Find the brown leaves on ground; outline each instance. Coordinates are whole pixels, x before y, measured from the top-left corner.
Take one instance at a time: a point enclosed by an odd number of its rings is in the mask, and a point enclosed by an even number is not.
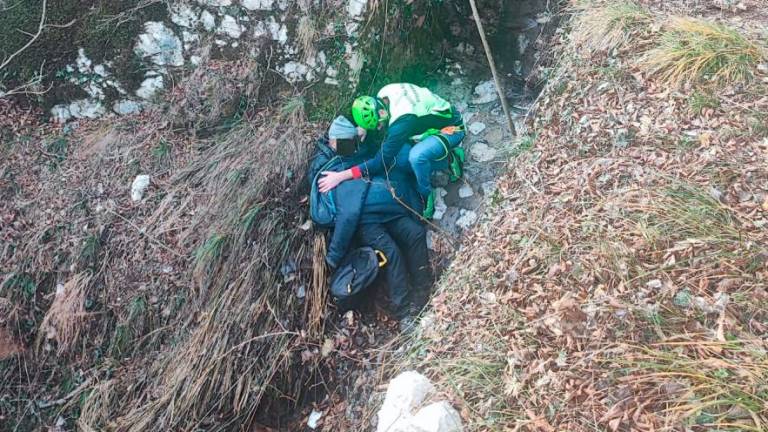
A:
[[[24,348],[19,344],[17,342],[9,331],[3,327],[0,327],[0,361],[3,361],[23,352],[24,352]]]
[[[470,430],[644,431],[733,428],[760,430],[768,429],[768,292],[768,133],[763,125],[768,107],[768,79],[762,71],[751,84],[718,88],[708,83],[675,91],[656,82],[635,65],[631,45],[606,63],[603,54],[585,58],[565,39],[556,55],[564,60],[540,100],[532,130],[537,140],[533,150],[516,158],[499,184],[500,205],[489,209],[488,220],[468,236],[433,303],[433,317],[408,364],[426,371],[445,388],[450,388]]]

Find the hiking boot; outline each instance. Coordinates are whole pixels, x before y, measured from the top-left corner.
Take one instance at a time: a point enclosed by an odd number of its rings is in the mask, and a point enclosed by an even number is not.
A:
[[[457,147],[452,149],[450,153],[449,169],[450,173],[449,181],[452,183],[457,181],[462,178],[463,174],[463,165],[465,161],[466,157],[464,148]]]
[[[423,213],[423,217],[428,220],[432,219],[434,215],[435,209],[435,191],[431,190],[429,194],[427,195],[424,209]]]

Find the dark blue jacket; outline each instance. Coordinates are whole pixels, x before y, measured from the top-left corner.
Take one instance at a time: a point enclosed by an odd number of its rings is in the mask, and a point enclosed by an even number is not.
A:
[[[463,117],[456,108],[452,106],[452,116],[447,118],[431,115],[420,117],[412,114],[404,115],[387,127],[385,137],[378,151],[357,164],[363,176],[372,177],[394,170],[400,163],[400,156],[404,147],[410,148],[411,137],[425,133],[428,129],[441,129],[447,126],[463,126]],[[407,151],[405,162],[407,162]]]
[[[332,267],[336,267],[348,250],[355,232],[359,224],[385,223],[402,216],[418,217],[423,211],[421,199],[415,189],[415,180],[408,164],[409,145],[398,156],[396,164],[398,168],[390,171],[388,175],[362,179],[348,180],[341,183],[332,191],[337,208],[336,223],[328,249],[326,260]],[[317,152],[311,160],[307,179],[311,182],[324,165],[336,155],[335,151],[329,147],[327,135],[317,141]],[[339,171],[352,167],[370,154],[370,148],[365,148],[366,143],[355,156],[341,158],[341,164],[334,168]]]

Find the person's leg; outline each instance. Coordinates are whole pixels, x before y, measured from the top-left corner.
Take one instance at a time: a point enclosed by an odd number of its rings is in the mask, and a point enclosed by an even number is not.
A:
[[[382,268],[384,276],[392,314],[399,320],[410,313],[410,286],[407,275],[407,270],[400,249],[382,224],[360,224],[357,233],[359,244],[371,247],[384,253],[388,263]]]
[[[401,217],[385,224],[387,231],[395,241],[402,252],[407,266],[413,291],[412,298],[414,306],[419,310],[426,305],[434,282],[432,270],[429,261],[426,239],[426,230],[424,225],[409,217]]]
[[[459,145],[465,136],[464,132],[458,131],[449,135],[431,136],[414,145],[409,154],[409,162],[416,178],[418,192],[425,197],[430,193],[431,189],[430,178],[432,171],[447,169],[449,165],[449,156],[447,152]]]

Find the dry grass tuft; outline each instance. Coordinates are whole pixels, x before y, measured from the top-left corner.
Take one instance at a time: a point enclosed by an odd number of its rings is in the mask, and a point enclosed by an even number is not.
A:
[[[623,388],[629,397],[622,401],[612,404],[600,420],[604,424],[621,426],[623,414],[632,412],[634,418],[646,420],[649,424],[658,423],[657,418],[662,416],[666,424],[691,424],[702,430],[723,430],[764,431],[768,426],[766,407],[768,403],[768,359],[752,350],[760,347],[743,341],[710,341],[692,335],[645,347],[623,345],[609,351],[610,357],[599,361],[601,367],[615,371],[616,386]]]
[[[36,345],[39,352],[43,339],[56,340],[58,347],[56,351],[60,354],[64,353],[78,341],[87,317],[85,306],[86,293],[91,277],[88,273],[80,273],[75,275],[65,284],[56,290],[55,297],[40,326],[41,330],[38,336]]]
[[[317,37],[317,30],[315,22],[310,16],[305,15],[300,18],[297,30],[297,36],[298,44],[301,50],[303,62],[314,57],[316,51],[315,46],[315,40]]]
[[[752,77],[757,64],[765,59],[765,49],[736,30],[728,26],[694,18],[682,17],[674,17],[666,24],[658,46],[647,53],[641,63],[650,73],[657,76],[662,82],[672,85],[677,85],[708,80],[726,84],[747,81]]]
[[[322,336],[325,326],[325,316],[328,300],[328,280],[329,276],[327,266],[325,262],[326,248],[326,237],[322,234],[316,234],[314,241],[314,245],[312,261],[312,280],[311,287],[306,297],[305,308],[305,321],[307,324],[307,332],[312,337],[318,337]]]
[[[576,18],[574,24],[573,35],[574,41],[578,47],[590,53],[609,51],[626,46],[637,32],[649,27],[653,19],[652,15],[642,6],[633,1],[611,1],[598,3],[592,2],[585,2],[575,7]]]

